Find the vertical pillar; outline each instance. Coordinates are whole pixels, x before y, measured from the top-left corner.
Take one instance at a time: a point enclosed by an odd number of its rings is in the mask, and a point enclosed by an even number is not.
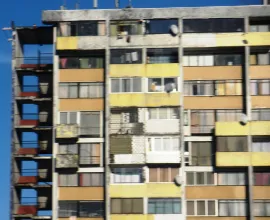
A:
[[[183,64],[183,60],[184,52],[182,42],[183,25],[183,21],[182,19],[178,19],[179,27],[179,43],[178,52],[179,72],[179,79],[180,103],[180,110],[179,131],[180,133],[179,138],[180,148],[181,168],[181,175],[180,173],[181,179],[181,189],[178,190],[181,190],[181,208],[182,212],[183,220],[186,220],[186,209],[185,188],[185,184],[186,186],[185,179],[185,153],[184,132],[184,99],[183,101],[184,96],[183,91],[184,93],[184,79]]]
[[[105,53],[105,85],[104,83],[105,89],[105,121],[104,119],[105,125],[105,146],[104,153],[105,159],[104,157],[105,165],[105,216],[105,220],[109,220],[110,218],[110,196],[109,192],[110,178],[110,156],[109,152],[110,146],[110,102],[109,97],[110,85],[109,81],[110,79],[109,75],[110,65],[110,41],[109,37],[110,25],[110,20],[108,17],[106,20],[106,36],[108,40],[107,42]]]

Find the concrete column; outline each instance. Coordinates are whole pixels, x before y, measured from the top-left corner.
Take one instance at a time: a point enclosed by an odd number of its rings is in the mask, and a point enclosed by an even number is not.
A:
[[[106,48],[105,53],[105,106],[105,118],[104,122],[105,128],[105,138],[104,136],[105,142],[104,147],[105,147],[103,156],[104,155],[105,156],[104,161],[105,161],[104,165],[106,166],[104,168],[105,172],[105,220],[109,220],[110,218],[110,196],[109,192],[110,178],[110,156],[109,152],[110,146],[110,104],[109,100],[110,82],[109,83],[110,78],[109,74],[110,66],[110,41],[109,39]],[[109,38],[110,22],[110,18],[106,18],[106,33],[108,40]]]
[[[186,209],[185,188],[185,184],[186,186],[185,177],[185,158],[184,153],[185,153],[184,132],[184,94],[183,96],[184,88],[184,79],[183,64],[183,60],[184,52],[182,42],[183,25],[183,21],[184,20],[180,19],[178,20],[179,26],[179,44],[178,51],[179,71],[179,75],[180,81],[179,79],[180,85],[179,83],[180,95],[180,112],[179,129],[180,133],[179,138],[180,148],[181,168],[181,175],[180,173],[181,179],[181,189],[179,187],[179,190],[181,190],[181,207],[182,212],[183,220],[186,220]]]

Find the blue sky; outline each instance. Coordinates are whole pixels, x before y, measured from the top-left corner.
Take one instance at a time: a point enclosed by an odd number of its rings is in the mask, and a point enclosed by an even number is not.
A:
[[[7,39],[10,36],[9,33],[0,33],[0,67],[1,73],[0,88],[1,100],[0,117],[1,127],[2,125],[0,136],[1,143],[0,164],[0,175],[1,179],[0,186],[0,207],[1,219],[5,220],[8,219],[9,207],[9,185],[10,177],[9,179],[10,165],[10,141],[11,137],[10,128],[11,94],[11,66],[10,62],[11,54],[11,46]],[[34,24],[41,25],[41,10],[50,10],[59,9],[60,5],[62,4],[63,0],[4,0],[1,2],[0,13],[0,26],[1,28],[9,26],[11,20],[14,20],[17,26],[30,26]],[[220,5],[224,5],[259,4],[261,0],[179,0],[133,0],[133,7],[142,7],[146,8],[157,7],[180,7],[197,6]],[[114,8],[114,0],[99,0],[99,8]],[[92,0],[80,0],[82,9],[92,8]],[[75,0],[66,0],[68,9],[73,9],[75,5]],[[120,0],[120,7],[124,7],[128,4],[128,0]]]

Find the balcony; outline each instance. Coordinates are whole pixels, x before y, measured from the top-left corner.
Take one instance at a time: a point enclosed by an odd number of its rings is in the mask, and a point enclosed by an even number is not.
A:
[[[174,93],[140,93],[120,94],[110,94],[110,105],[113,107],[149,107],[170,106],[179,106],[180,104],[180,93],[176,92]]]
[[[57,124],[56,131],[56,138],[59,139],[63,139],[78,138],[79,134],[79,129],[77,124],[59,124],[58,126]]]
[[[65,168],[78,168],[79,164],[78,157],[78,155],[74,154],[58,154],[56,158],[56,168],[60,168],[58,169]]]
[[[179,151],[167,152],[152,152],[150,151],[146,153],[146,163],[155,164],[167,164],[176,163],[180,163],[180,153]]]
[[[53,57],[51,53],[42,53],[35,57],[16,57],[16,69],[21,70],[52,70],[53,64]]]
[[[117,135],[140,135],[144,133],[143,127],[143,123],[120,123],[122,122],[117,123],[111,122],[110,125],[110,134]]]
[[[52,126],[52,122],[50,116],[48,112],[43,111],[39,113],[30,113],[16,114],[15,117],[15,123],[17,127],[24,128],[39,127],[48,128]]]
[[[42,140],[38,142],[34,141],[24,141],[19,143],[15,143],[14,146],[15,148],[14,155],[19,156],[26,156],[24,157],[30,156],[34,156],[40,154],[50,154],[51,152],[51,145],[49,145],[47,140]]]
[[[241,125],[240,122],[216,122],[215,127],[215,135],[218,136],[245,136],[249,135],[256,136],[265,136],[270,135],[270,121],[253,121],[248,123],[244,126]]]
[[[48,182],[48,183],[52,181],[51,177],[48,172],[48,169],[37,169],[39,170],[31,169],[23,169],[18,173],[14,173],[15,179],[15,184],[18,186],[31,186],[36,185],[40,182]],[[47,186],[49,186],[48,184]]]
[[[252,46],[265,46],[270,45],[270,33],[268,32],[259,32],[241,33],[237,32],[239,33],[207,33],[197,34],[199,33],[193,34],[183,34],[183,46],[186,47],[224,47],[243,46],[247,45]],[[244,43],[247,41],[247,44]]]
[[[42,98],[51,98],[52,96],[52,92],[48,90],[50,86],[49,83],[43,83],[39,83],[39,85],[26,85],[16,86],[15,89],[15,97],[18,99],[25,99]]]
[[[173,77],[179,77],[179,64],[175,63],[165,63],[163,64],[111,64],[110,67],[110,76],[113,77],[127,77],[127,72],[128,74],[129,72],[128,77],[166,77],[170,76]]]
[[[216,166],[219,167],[239,167],[254,166],[261,167],[266,166],[270,166],[270,162],[269,157],[270,159],[270,153],[268,152],[217,152],[216,155]]]

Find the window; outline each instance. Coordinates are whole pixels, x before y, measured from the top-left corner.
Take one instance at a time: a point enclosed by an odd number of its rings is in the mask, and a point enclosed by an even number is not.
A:
[[[142,63],[142,49],[112,49],[111,52],[111,58],[110,63],[113,64],[130,64],[134,63],[135,64]]]
[[[154,49],[147,49],[147,63],[178,63],[178,49],[176,48],[165,48],[159,49],[161,48],[156,48]]]
[[[111,199],[111,214],[143,214],[143,199],[141,198],[127,198],[123,199],[119,198],[114,198],[116,199]]]
[[[251,95],[270,95],[270,80],[265,80],[266,79],[262,80],[252,80],[250,81],[251,91]]]
[[[80,119],[80,135],[99,137],[101,136],[102,132],[101,113],[99,112],[81,112]]]
[[[239,80],[227,80],[225,81],[216,81],[215,84],[215,95],[242,95],[242,82]]]
[[[80,165],[88,165],[92,164],[99,165],[100,163],[100,158],[101,152],[100,144],[94,143],[86,143],[84,144],[80,144],[80,155],[79,159]]]
[[[197,133],[212,133],[212,129],[214,128],[215,118],[214,110],[195,110],[191,111],[191,132],[196,134]]]
[[[63,37],[70,36],[92,36],[105,35],[105,22],[103,21],[74,21],[72,22],[61,22],[59,25],[58,31],[58,35]]]
[[[170,33],[170,29],[171,25],[175,25],[178,26],[178,20],[176,19],[156,19],[152,20],[147,20],[146,25],[146,34],[168,34]]]
[[[173,92],[178,91],[178,87],[177,78],[148,78],[148,91],[151,92]]]
[[[216,215],[216,204],[215,200],[187,200],[187,215],[190,216],[212,216]]]
[[[100,186],[104,186],[104,173],[80,173],[80,186],[90,186],[95,187]]]
[[[192,55],[190,56],[184,56],[183,59],[183,65],[186,66],[214,66],[214,55]]]
[[[179,151],[179,137],[164,137],[156,138],[158,137],[154,137],[152,138],[148,138],[149,150],[150,151]]]
[[[211,160],[212,155],[211,146],[211,142],[192,142],[191,149],[192,165],[195,166],[211,166],[212,161]]]
[[[244,30],[244,19],[242,18],[211,18],[209,19],[184,19],[183,22],[183,32],[186,33],[217,33],[236,32],[243,32]]]
[[[179,174],[179,167],[161,167],[159,168],[149,168],[149,182],[174,182],[175,177]]]
[[[250,61],[250,65],[269,65],[270,63],[270,57],[268,51],[267,52],[261,53],[251,53],[249,61]]]
[[[253,137],[252,146],[252,151],[255,152],[270,152],[270,142],[269,138],[267,139],[268,138],[255,137],[254,139]]]
[[[78,176],[75,172],[75,174],[59,174],[59,186],[67,187],[68,186],[78,186]]]
[[[214,81],[185,81],[184,84],[184,94],[189,96],[189,95],[193,96],[210,95],[214,95]]]
[[[240,121],[241,119],[242,111],[240,110],[216,110],[217,121],[226,122],[236,121]]]
[[[119,93],[136,92],[142,92],[142,78],[115,78],[111,79],[111,92],[114,93]]]
[[[73,216],[77,216],[77,202],[75,201],[59,201],[58,217],[62,218],[67,217]]]
[[[115,183],[143,183],[143,169],[141,168],[114,168],[111,170],[112,176],[112,182]]]
[[[245,136],[239,136],[235,137],[231,136],[229,137],[217,137],[217,151],[222,152],[246,152],[248,151],[247,146],[247,137]]]
[[[270,216],[270,200],[254,200],[254,205],[253,209],[254,211],[254,216]]]
[[[186,172],[186,177],[187,185],[214,185],[214,173],[210,172]]]
[[[100,68],[104,68],[104,58],[102,57],[66,57],[62,57],[60,58],[59,67],[61,69],[89,69]]]
[[[60,124],[77,124],[77,112],[60,112]]]
[[[269,186],[270,184],[270,174],[269,172],[267,173],[254,173],[254,185],[259,186]]]
[[[113,36],[117,36],[138,35],[142,35],[143,33],[143,26],[141,22],[137,21],[111,21],[110,26],[110,35]]]
[[[148,109],[149,115],[149,119],[178,119],[180,118],[179,113],[179,108],[150,108]]]
[[[246,216],[246,204],[245,200],[219,200],[219,216]]]
[[[60,83],[59,88],[59,98],[100,98],[104,97],[104,91],[103,93],[104,88],[104,84],[102,83]]]
[[[177,198],[149,198],[148,201],[148,214],[181,214],[181,200]]]
[[[269,32],[269,25],[250,25],[249,30],[251,32]]]
[[[246,178],[245,173],[219,173],[218,176],[218,185],[231,185],[235,186],[240,185],[246,185]]]
[[[215,55],[214,58],[214,65],[217,66],[238,66],[242,65],[243,61],[242,60],[242,55],[238,54],[218,54],[220,55]]]
[[[78,154],[78,148],[77,144],[59,144],[59,146],[58,153],[61,154]]]
[[[104,215],[104,202],[98,201],[80,201],[79,204],[79,217],[96,217],[94,218],[103,217]]]
[[[270,109],[253,109],[252,112],[252,120],[257,121],[269,121],[270,119]]]

